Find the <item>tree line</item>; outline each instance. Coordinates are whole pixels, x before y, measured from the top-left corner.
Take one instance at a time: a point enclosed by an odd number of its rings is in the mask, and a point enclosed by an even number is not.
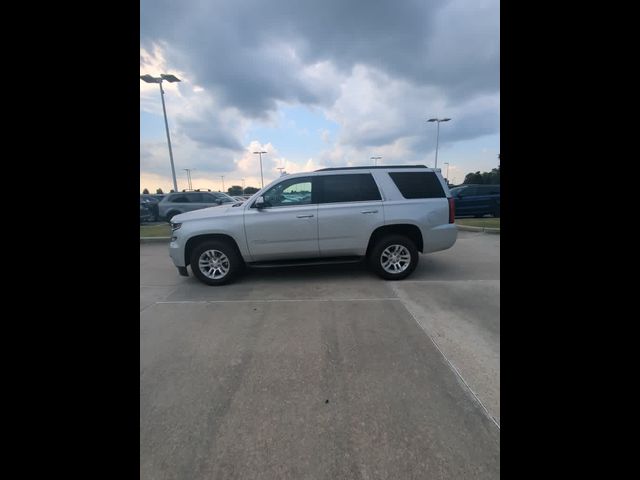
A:
[[[482,172],[478,171],[474,173],[468,173],[465,177],[463,184],[483,184],[500,185],[500,166],[496,167],[498,168],[494,168],[489,172]]]

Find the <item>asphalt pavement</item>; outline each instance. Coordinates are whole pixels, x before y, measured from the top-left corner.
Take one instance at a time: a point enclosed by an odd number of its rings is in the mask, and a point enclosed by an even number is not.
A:
[[[140,244],[140,473],[142,479],[272,479],[462,479],[499,478],[500,462],[499,346],[500,330],[500,236],[460,231],[456,245],[450,250],[421,256],[420,265],[409,279],[398,282],[383,281],[359,264],[249,270],[230,286],[208,287],[194,279],[179,276],[164,244]]]

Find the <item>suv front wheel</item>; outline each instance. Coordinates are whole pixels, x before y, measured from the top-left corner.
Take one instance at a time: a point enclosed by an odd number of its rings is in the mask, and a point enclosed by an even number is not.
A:
[[[222,285],[231,282],[242,268],[242,260],[236,249],[228,242],[221,240],[209,240],[201,243],[196,246],[191,253],[190,262],[192,271],[197,278],[202,282],[209,285]]]
[[[369,263],[372,269],[381,277],[388,280],[400,280],[405,278],[411,274],[415,269],[418,263],[419,253],[413,242],[408,238],[401,235],[389,235],[378,240],[374,245],[369,254]]]

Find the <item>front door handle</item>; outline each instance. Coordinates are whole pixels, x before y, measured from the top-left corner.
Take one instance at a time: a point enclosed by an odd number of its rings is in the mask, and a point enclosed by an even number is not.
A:
[[[313,213],[308,215],[298,215],[297,218],[309,218],[314,217]]]
[[[371,214],[378,213],[378,210],[371,210],[367,211],[361,211],[362,214]]]

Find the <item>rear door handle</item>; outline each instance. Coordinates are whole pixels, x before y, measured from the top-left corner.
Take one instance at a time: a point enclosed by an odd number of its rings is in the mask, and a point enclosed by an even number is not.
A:
[[[369,214],[378,213],[378,210],[371,210],[367,211],[361,211],[362,214]]]
[[[298,215],[297,218],[309,218],[314,217],[313,213],[308,215]]]

